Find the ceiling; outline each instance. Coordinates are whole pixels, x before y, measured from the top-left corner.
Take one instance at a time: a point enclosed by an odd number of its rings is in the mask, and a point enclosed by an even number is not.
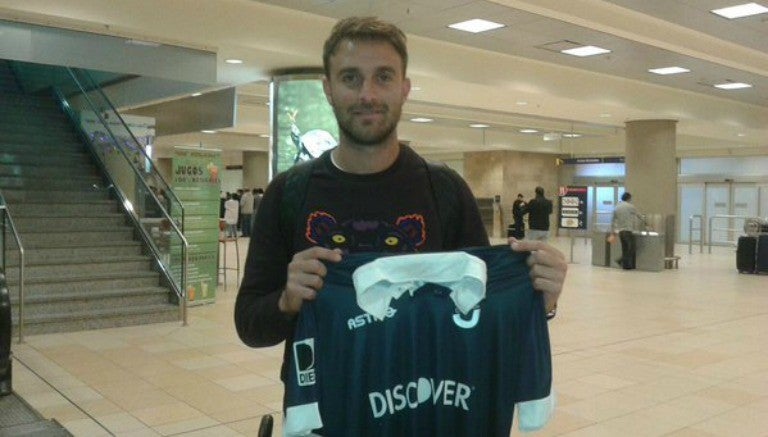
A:
[[[238,102],[236,125],[211,136],[195,132],[158,138],[156,146],[203,143],[229,150],[267,150],[269,129],[268,82],[272,72],[288,68],[320,66],[322,45],[336,19],[351,15],[375,15],[398,24],[409,36],[410,63],[408,73],[419,90],[411,92],[398,133],[425,153],[450,153],[477,150],[516,150],[575,155],[623,155],[625,121],[645,119],[678,119],[678,156],[768,154],[768,14],[733,20],[717,17],[709,9],[735,5],[740,0],[483,0],[215,0],[113,0],[107,3],[99,0],[0,0],[0,18],[43,24],[212,51],[217,54],[217,82],[203,85],[208,90],[237,84]],[[474,35],[448,28],[448,24],[479,17],[504,24],[504,28]],[[612,53],[586,58],[568,56],[551,49],[569,43],[606,47]],[[679,66],[692,70],[688,73],[670,76],[650,74],[648,68]],[[724,92],[711,85],[727,81],[750,83],[752,88]],[[436,119],[428,125],[407,121],[417,115]],[[245,60],[241,65],[224,64],[224,59],[235,57]],[[470,123],[490,124],[486,129],[469,128]],[[520,134],[522,128],[537,129],[538,133]],[[582,136],[569,138],[563,133],[575,133]]]

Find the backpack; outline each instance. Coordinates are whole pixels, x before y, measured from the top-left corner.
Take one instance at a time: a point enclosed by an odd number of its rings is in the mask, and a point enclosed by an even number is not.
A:
[[[453,170],[443,163],[433,163],[421,158],[422,162],[426,169],[426,173],[436,208],[436,213],[441,229],[442,241],[446,247],[455,247],[457,238],[455,234],[461,219],[461,202],[458,196],[460,191],[457,182],[458,174]],[[293,238],[297,223],[296,219],[305,201],[312,173],[318,159],[314,159],[299,164],[291,168],[287,176],[281,201],[281,219],[282,231],[290,249],[288,253],[293,253]]]

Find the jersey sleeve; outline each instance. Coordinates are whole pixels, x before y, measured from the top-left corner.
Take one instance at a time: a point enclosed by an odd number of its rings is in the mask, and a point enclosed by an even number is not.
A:
[[[523,358],[516,398],[516,407],[518,414],[518,428],[522,431],[533,431],[542,428],[549,420],[554,410],[555,397],[552,388],[552,367],[550,342],[542,294],[537,292],[534,296],[527,333],[522,353]]]
[[[316,343],[317,325],[314,302],[305,302],[300,314],[292,346],[289,370],[285,390],[285,399],[286,413],[284,427],[284,436],[302,436],[311,435],[312,430],[323,428],[319,407],[320,398],[318,385],[322,382],[318,379],[320,373],[316,367],[318,350]]]

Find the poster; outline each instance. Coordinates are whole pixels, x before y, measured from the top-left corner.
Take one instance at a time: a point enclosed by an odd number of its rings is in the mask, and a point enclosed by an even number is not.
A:
[[[187,280],[186,292],[189,304],[211,303],[215,300],[218,270],[219,202],[220,184],[219,171],[223,168],[220,150],[182,147],[175,147],[172,165],[173,178],[172,183],[173,189],[185,209],[184,226],[184,233],[189,245]],[[180,275],[181,259],[181,243],[177,237],[172,236],[172,243],[171,264],[174,275]],[[173,218],[180,223],[180,211],[172,211]]]
[[[564,229],[578,229],[585,230],[587,227],[586,213],[587,207],[587,195],[588,187],[584,186],[566,186],[559,188],[560,209],[559,212],[559,228]]]
[[[272,170],[273,176],[296,164],[320,156],[323,152],[336,146],[339,138],[337,121],[323,91],[321,75],[291,75],[275,77],[272,86],[273,117]]]

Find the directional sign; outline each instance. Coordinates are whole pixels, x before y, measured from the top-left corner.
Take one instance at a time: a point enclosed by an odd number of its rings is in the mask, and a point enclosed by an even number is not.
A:
[[[560,209],[559,212],[559,228],[570,229],[581,229],[583,230],[587,228],[586,218],[587,210],[587,193],[588,187],[584,186],[566,186],[559,188]]]

